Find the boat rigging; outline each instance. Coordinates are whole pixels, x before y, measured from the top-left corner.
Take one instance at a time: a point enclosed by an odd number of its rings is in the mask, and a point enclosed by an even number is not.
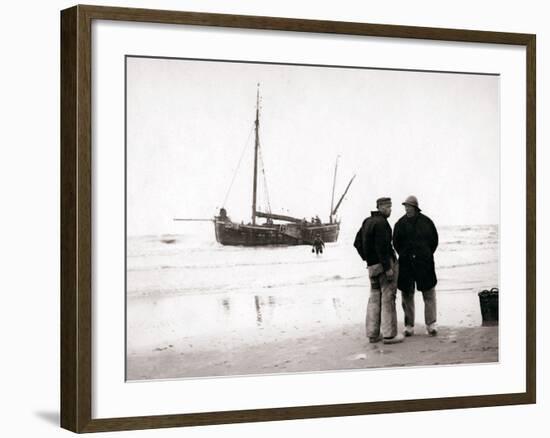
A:
[[[254,156],[251,211],[251,221],[246,224],[242,222],[233,222],[228,215],[225,206],[227,199],[235,178],[234,175],[222,207],[213,219],[197,219],[175,218],[174,221],[213,221],[216,239],[220,244],[227,245],[262,246],[271,245],[310,245],[319,236],[324,242],[336,242],[339,234],[340,223],[336,218],[336,214],[355,178],[355,174],[350,180],[335,206],[334,201],[338,161],[337,157],[334,173],[330,214],[328,222],[323,223],[318,216],[308,222],[305,218],[298,218],[287,215],[272,213],[267,188],[265,169],[261,153],[260,144],[260,92],[258,83],[256,99],[256,106],[254,126]],[[259,211],[257,207],[258,176],[258,166],[259,162],[261,165],[268,212]],[[266,224],[257,224],[257,218],[267,218]],[[274,223],[275,219],[284,223]],[[241,154],[239,165],[242,160]]]

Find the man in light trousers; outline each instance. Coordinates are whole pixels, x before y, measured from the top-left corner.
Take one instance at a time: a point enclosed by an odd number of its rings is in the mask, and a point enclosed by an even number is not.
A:
[[[377,211],[371,212],[371,216],[364,220],[361,231],[362,243],[365,253],[371,287],[367,308],[366,321],[366,332],[370,343],[382,341],[387,344],[402,342],[404,337],[397,334],[396,296],[398,272],[398,266],[392,244],[392,231],[387,219],[391,214],[391,198],[384,197],[377,200]]]

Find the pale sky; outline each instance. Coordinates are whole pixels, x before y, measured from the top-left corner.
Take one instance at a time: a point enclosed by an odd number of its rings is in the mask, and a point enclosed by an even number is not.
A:
[[[212,218],[222,204],[243,150],[244,155],[225,207],[233,220],[249,222],[251,212],[254,136],[252,132],[255,115],[257,82],[261,93],[260,140],[272,211],[307,218],[318,214],[324,220],[328,220],[335,160],[340,155],[336,195],[337,199],[354,173],[357,177],[339,211],[343,228],[357,228],[380,196],[390,196],[394,202],[391,224],[404,213],[401,203],[410,193],[416,195],[424,212],[438,225],[499,224],[499,77],[484,75],[318,67],[169,59],[127,58],[127,235],[177,233],[181,223],[173,223],[173,217]],[[258,206],[265,211],[263,177],[260,173]]]

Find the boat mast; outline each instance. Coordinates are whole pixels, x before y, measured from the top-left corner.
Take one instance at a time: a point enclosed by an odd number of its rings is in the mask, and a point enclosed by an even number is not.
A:
[[[340,198],[336,206],[332,212],[330,213],[333,215],[335,215],[342,202],[348,191],[350,187],[356,176],[357,175],[353,175],[353,176],[349,182],[344,192]]]
[[[256,109],[255,130],[255,141],[254,162],[253,185],[252,211],[252,224],[255,225],[256,223],[256,209],[257,187],[257,169],[258,159],[259,137],[259,84],[258,82],[257,95],[257,105]]]
[[[339,154],[337,157],[335,166],[333,183],[332,194],[331,206],[330,213],[329,222],[332,223],[333,221],[334,200],[335,190],[336,179],[338,164]]]

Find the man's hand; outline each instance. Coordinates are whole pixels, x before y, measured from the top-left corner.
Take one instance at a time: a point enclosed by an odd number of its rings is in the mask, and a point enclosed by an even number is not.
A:
[[[388,281],[391,282],[393,281],[394,273],[392,269],[390,269],[385,272],[385,276],[386,275]]]

